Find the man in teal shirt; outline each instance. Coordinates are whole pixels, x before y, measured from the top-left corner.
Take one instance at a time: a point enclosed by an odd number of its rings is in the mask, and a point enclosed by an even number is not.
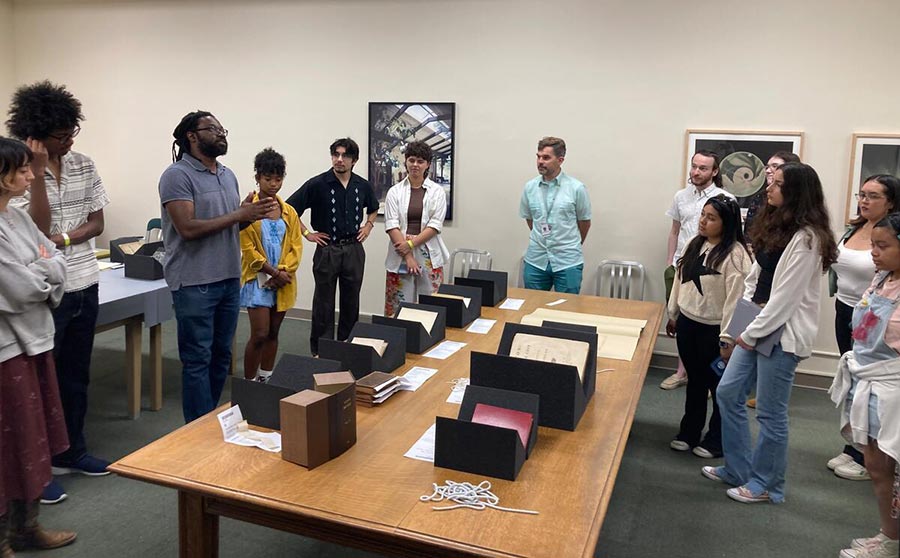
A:
[[[590,228],[591,210],[590,200],[584,184],[560,171],[565,158],[566,146],[564,140],[554,137],[545,137],[539,141],[537,151],[537,168],[540,175],[526,183],[520,204],[520,216],[525,219],[530,231],[530,241],[525,255],[524,280],[526,288],[550,291],[552,286],[557,292],[579,293],[581,284],[584,264],[582,245]]]

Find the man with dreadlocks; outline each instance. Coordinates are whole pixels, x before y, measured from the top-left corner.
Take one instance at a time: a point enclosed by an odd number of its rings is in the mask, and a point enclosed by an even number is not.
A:
[[[183,365],[182,378],[183,410],[185,421],[189,422],[209,412],[217,406],[232,361],[232,344],[239,312],[241,265],[239,229],[263,217],[278,206],[273,197],[252,202],[253,192],[241,202],[238,182],[233,172],[216,160],[227,153],[227,132],[210,112],[196,111],[184,116],[173,132],[172,163],[163,173],[159,182],[162,224],[166,254],[164,274],[172,293],[176,316],[179,353]]]
[[[52,457],[53,473],[57,475],[75,473],[93,476],[107,475],[109,462],[88,454],[84,432],[92,349],[99,304],[98,292],[99,268],[89,241],[104,231],[103,208],[110,202],[93,161],[89,157],[71,150],[83,119],[81,102],[62,86],[44,81],[20,87],[14,94],[6,123],[10,133],[28,144],[35,154],[31,169],[35,177],[28,192],[11,203],[27,208],[38,227],[65,254],[67,274],[64,298],[52,312],[55,326],[54,353],[58,382],[70,447],[65,452]],[[58,503],[67,497],[58,481],[52,480],[43,492],[41,502],[47,504]]]

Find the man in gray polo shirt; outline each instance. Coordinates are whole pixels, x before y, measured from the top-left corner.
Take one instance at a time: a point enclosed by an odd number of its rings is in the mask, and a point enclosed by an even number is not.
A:
[[[162,223],[166,256],[164,267],[165,278],[172,292],[177,322],[179,354],[183,367],[182,375],[183,413],[187,423],[215,409],[231,365],[232,342],[238,318],[241,268],[239,228],[266,215],[278,203],[270,197],[252,204],[252,193],[241,203],[238,182],[233,172],[215,160],[227,152],[227,132],[210,112],[198,111],[186,115],[173,132],[173,163],[163,173],[159,182]]]

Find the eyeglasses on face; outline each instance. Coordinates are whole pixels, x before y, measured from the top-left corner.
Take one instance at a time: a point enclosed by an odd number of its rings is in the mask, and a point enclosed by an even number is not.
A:
[[[885,196],[880,194],[863,192],[862,191],[855,194],[856,199],[859,201],[867,200],[871,201],[875,201],[885,199]]]
[[[213,135],[217,136],[226,137],[228,136],[228,130],[220,127],[214,126],[206,126],[208,127],[195,128],[194,132],[206,131],[210,131]]]
[[[76,125],[71,131],[67,133],[57,134],[48,134],[48,138],[49,137],[58,141],[64,143],[76,137],[81,131],[80,126]]]

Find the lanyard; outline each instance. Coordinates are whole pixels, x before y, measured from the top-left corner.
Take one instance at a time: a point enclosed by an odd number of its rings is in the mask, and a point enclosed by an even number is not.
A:
[[[547,183],[547,189],[544,193],[543,199],[545,212],[544,217],[544,222],[549,223],[550,216],[551,212],[555,206],[561,185],[557,180],[557,188],[554,194],[552,201],[548,205],[548,200],[549,192],[551,187],[551,183]]]

